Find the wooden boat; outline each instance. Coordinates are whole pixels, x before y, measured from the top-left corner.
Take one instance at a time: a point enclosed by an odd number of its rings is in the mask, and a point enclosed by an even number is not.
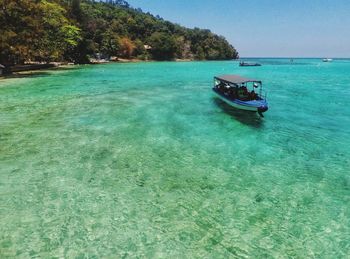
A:
[[[254,63],[241,61],[239,64],[239,66],[260,66],[262,65],[258,63]]]
[[[238,109],[249,111],[258,112],[259,115],[263,117],[263,113],[268,110],[268,104],[266,100],[266,93],[264,94],[262,87],[262,82],[258,80],[246,78],[236,75],[223,75],[219,76],[214,76],[214,85],[213,90],[219,98],[231,106]]]

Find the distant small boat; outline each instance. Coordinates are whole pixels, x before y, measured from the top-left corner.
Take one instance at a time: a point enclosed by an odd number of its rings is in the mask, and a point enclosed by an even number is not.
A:
[[[263,113],[268,110],[268,104],[266,100],[266,92],[263,97],[262,82],[259,80],[251,79],[242,77],[237,75],[224,75],[220,76],[214,76],[214,87],[212,88],[219,98],[231,106],[238,109],[256,112],[263,117]]]
[[[247,62],[241,61],[239,64],[239,66],[261,66],[261,64],[257,63]]]
[[[334,60],[330,58],[325,58],[324,57],[323,62],[332,62]]]
[[[101,64],[108,63],[111,61],[104,59],[90,59],[90,63],[93,64]]]

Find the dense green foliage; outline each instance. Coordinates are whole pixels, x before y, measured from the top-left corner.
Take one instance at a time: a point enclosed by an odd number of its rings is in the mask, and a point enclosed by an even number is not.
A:
[[[208,30],[196,29],[189,29],[154,16],[139,9],[131,8],[127,2],[122,0],[111,0],[104,2],[98,2],[86,0],[0,0],[0,63],[11,64],[27,61],[70,61],[83,64],[96,55],[110,57],[164,60],[179,59],[231,59],[239,57],[237,51],[222,37],[214,34]]]

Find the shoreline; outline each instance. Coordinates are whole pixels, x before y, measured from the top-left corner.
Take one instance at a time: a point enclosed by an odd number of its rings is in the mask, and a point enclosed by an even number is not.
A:
[[[79,65],[67,64],[61,64],[63,65],[55,64],[50,66],[42,67],[35,67],[33,70],[33,67],[28,66],[28,68],[24,69],[24,68],[19,71],[15,71],[10,73],[7,73],[0,75],[0,80],[3,80],[17,78],[28,76],[29,76],[42,73],[46,71],[58,70],[65,69],[71,69]]]
[[[146,62],[144,63],[153,62],[198,62],[209,61],[207,62],[214,61],[236,61],[234,60],[204,60],[182,59],[166,60],[162,61],[156,60],[152,60],[130,59],[120,59],[112,61],[97,61],[85,64],[77,64],[62,62],[63,63],[58,62],[54,62],[47,64],[28,64],[17,66],[9,67],[10,72],[0,74],[0,80],[22,77],[20,76],[28,76],[38,74],[44,71],[48,71],[64,69],[71,69],[78,66],[85,65],[100,65],[104,64],[123,63],[139,63]]]

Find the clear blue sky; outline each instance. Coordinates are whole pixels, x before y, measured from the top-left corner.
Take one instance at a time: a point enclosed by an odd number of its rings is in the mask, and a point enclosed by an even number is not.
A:
[[[350,57],[350,0],[127,0],[134,7],[141,8],[144,12],[149,12],[155,15],[159,15],[165,19],[191,28],[196,27],[209,29],[218,34],[225,36],[230,43],[234,45],[242,57]]]

